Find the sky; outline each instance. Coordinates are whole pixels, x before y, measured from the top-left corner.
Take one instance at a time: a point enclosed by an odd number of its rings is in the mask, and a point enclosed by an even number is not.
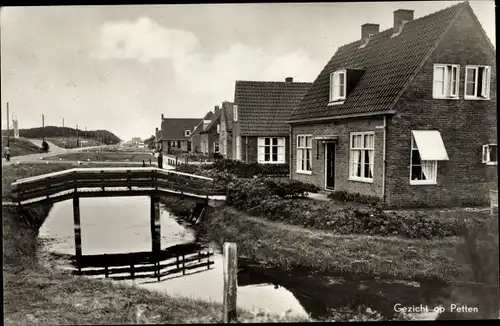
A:
[[[168,118],[201,118],[216,105],[233,100],[235,80],[284,81],[286,77],[293,77],[295,81],[313,82],[338,47],[359,39],[363,23],[380,24],[380,31],[390,28],[393,22],[393,11],[399,9],[413,9],[415,19],[456,4],[456,1],[410,1],[406,2],[327,3],[142,5],[2,7],[0,16],[1,38],[1,91],[2,129],[6,128],[6,102],[19,122],[19,128],[40,127],[43,113],[46,125],[65,126],[87,130],[106,129],[125,140],[153,135],[156,127],[160,127],[162,113]],[[491,41],[495,45],[495,3],[490,1],[470,1],[471,6]]]

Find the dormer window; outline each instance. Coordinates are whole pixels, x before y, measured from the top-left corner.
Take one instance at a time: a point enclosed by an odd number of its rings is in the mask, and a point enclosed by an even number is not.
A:
[[[330,74],[330,102],[339,102],[345,100],[346,96],[346,70],[339,70]]]
[[[437,99],[442,98],[458,98],[459,96],[458,87],[459,89],[459,65],[434,64],[433,83],[433,98]]]
[[[189,130],[185,130],[184,135],[185,137],[189,137],[191,135],[191,131]]]

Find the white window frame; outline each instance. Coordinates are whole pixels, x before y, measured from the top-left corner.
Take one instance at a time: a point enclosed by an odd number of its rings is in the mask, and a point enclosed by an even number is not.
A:
[[[338,70],[331,73],[330,76],[330,97],[329,102],[333,104],[333,102],[338,102],[338,104],[342,104],[344,102],[339,102],[346,99],[347,85],[347,71],[344,69],[340,70]],[[339,83],[338,85],[335,84],[337,76],[341,75],[342,73],[344,76],[344,83],[343,85]],[[338,86],[340,90],[340,86],[343,86],[344,88],[343,96],[340,96],[340,91],[336,90]]]
[[[418,147],[417,147],[412,133],[411,135],[410,168],[410,185],[436,185],[437,183],[437,161],[420,161],[420,166],[427,164],[432,170],[431,174],[434,178],[427,180],[412,180],[413,155],[413,151],[415,150],[419,151]]]
[[[482,163],[484,163],[487,165],[497,165],[497,161],[493,161],[491,160],[490,156],[491,150],[491,146],[493,146],[497,147],[497,159],[498,161],[498,149],[497,144],[488,144],[482,146]]]
[[[460,65],[456,64],[434,64],[433,75],[433,99],[459,99],[459,91],[460,69]],[[444,69],[443,81],[437,80],[437,75],[436,73],[437,69]],[[444,93],[441,91],[438,92],[436,85],[438,83],[442,83],[444,91]],[[455,80],[453,82],[453,71],[457,71],[456,72]],[[455,86],[455,92],[453,92],[452,84],[456,85]]]
[[[184,133],[185,138],[186,137],[190,137],[191,135],[191,131],[189,130],[185,130]]]
[[[220,146],[219,142],[214,142],[213,145],[213,152],[215,153],[219,153],[220,151]]]
[[[217,133],[220,133],[220,124],[217,124]]]
[[[241,160],[241,137],[242,136],[238,135],[236,137],[236,144],[235,148],[236,154],[236,160]]]
[[[298,134],[296,140],[297,140],[296,147],[296,154],[297,158],[296,167],[296,173],[303,174],[312,174],[312,143],[313,139],[311,134]],[[303,154],[309,152],[309,165],[311,169],[307,170],[307,153],[305,159]],[[308,146],[307,142],[307,138],[310,138],[310,146]],[[302,143],[300,141],[300,139],[304,139]],[[306,168],[302,169],[303,164]],[[303,144],[305,145],[300,146],[298,144]]]
[[[465,68],[464,93],[464,99],[469,100],[490,100],[491,70],[491,66],[483,65],[466,65]],[[474,95],[468,95],[467,92],[469,86],[468,77],[469,70],[476,70],[474,84]],[[485,72],[483,75],[483,80],[481,81],[478,80],[479,74],[479,69],[483,68]],[[482,94],[478,94],[478,85],[480,81],[482,84]]]
[[[373,183],[375,168],[374,162],[375,158],[375,131],[365,131],[363,132],[351,132],[349,139],[349,175],[348,180],[352,181],[356,181],[369,183]],[[354,155],[353,155],[355,151],[359,151],[360,153],[362,163],[355,163],[363,165],[360,169],[361,174],[365,173],[364,172],[364,163],[365,154],[368,150],[372,152],[371,159],[372,162],[369,162],[369,165],[371,165],[372,177],[358,176],[354,176],[353,163]],[[364,143],[365,135],[372,136],[373,138],[373,147],[366,147]],[[353,142],[353,138],[356,136],[361,136],[362,142],[361,146],[353,148],[352,146]]]
[[[237,105],[233,105],[233,121],[236,122],[238,121],[238,107]]]
[[[258,137],[257,142],[257,155],[258,163],[263,164],[284,164],[286,161],[286,146],[284,137]],[[260,158],[260,153],[261,149],[265,152],[266,147],[269,147],[269,154],[270,160],[265,162],[265,155],[264,153],[264,158]],[[272,151],[273,147],[277,147],[277,161],[272,161],[273,155]],[[269,145],[265,145],[265,140],[269,138]],[[277,145],[273,145],[273,139],[277,139]],[[280,147],[282,150],[282,158],[280,161]]]

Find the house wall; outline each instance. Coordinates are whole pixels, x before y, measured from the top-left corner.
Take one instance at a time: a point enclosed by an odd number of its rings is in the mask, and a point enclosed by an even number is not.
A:
[[[163,140],[163,150],[166,152],[168,149],[168,143],[174,141],[180,141],[180,149],[183,152],[187,152],[188,150],[188,142],[190,142],[190,140]],[[179,147],[176,146],[175,148],[179,148]]]
[[[241,157],[242,161],[249,163],[254,163],[258,162],[258,137],[254,136],[241,136],[241,153],[242,151]],[[289,142],[289,137],[282,137],[285,138],[285,162],[288,163],[289,161],[289,149],[290,151]],[[266,135],[261,137],[267,137]],[[233,155],[236,155],[235,151]],[[233,142],[236,143],[236,141]]]
[[[237,144],[236,140],[238,135],[240,135],[240,129],[239,120],[237,121],[233,121],[232,126],[232,140],[231,144],[232,152],[232,159],[235,160],[237,159],[237,153],[236,155],[237,149]],[[244,160],[243,150],[244,146],[244,139],[242,136],[240,152],[241,152],[241,159]]]
[[[204,133],[200,134],[200,149],[202,148],[201,144],[205,143],[208,147],[209,139],[209,137],[207,133]],[[208,154],[207,148],[204,148],[203,151],[204,154]]]
[[[495,54],[492,53],[469,12],[465,11],[446,34],[443,40],[428,59],[407,90],[396,104],[397,114],[388,122],[387,147],[387,204],[394,206],[452,206],[488,204],[488,190],[498,188],[497,166],[488,166],[482,163],[482,144],[497,143],[496,96],[496,75]],[[411,145],[411,130],[439,130],[450,160],[438,162],[437,185],[409,185]],[[435,63],[460,64],[459,100],[432,99],[433,67]],[[465,64],[491,65],[491,100],[464,100]]]
[[[194,133],[193,133],[191,137],[192,147],[192,152],[195,152],[196,150],[199,152],[201,152],[201,137],[200,133],[196,132]]]
[[[232,154],[232,136],[231,132],[227,130],[226,114],[222,114],[221,116],[220,137],[220,143],[226,148],[226,152],[224,156],[224,157],[229,159],[233,159]]]
[[[341,120],[328,122],[306,125],[292,125],[292,154],[291,163],[292,169],[291,178],[302,182],[311,183],[317,186],[321,189],[325,189],[325,152],[324,143],[312,140],[312,157],[311,161],[312,173],[308,174],[297,173],[297,157],[296,148],[298,135],[312,135],[315,131],[324,129],[327,134],[337,135],[335,163],[335,190],[339,190],[366,195],[380,197],[382,196],[383,169],[383,130],[375,127],[383,125],[383,118],[379,117]],[[349,180],[349,153],[350,149],[349,145],[351,132],[364,132],[366,131],[373,131],[375,136],[374,143],[374,172],[373,183]],[[318,144],[319,146],[319,156],[318,153]]]

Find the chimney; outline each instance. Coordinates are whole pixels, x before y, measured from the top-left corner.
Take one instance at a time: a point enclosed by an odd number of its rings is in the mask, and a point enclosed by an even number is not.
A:
[[[164,114],[161,114],[161,119],[164,120]]]
[[[285,80],[286,83],[292,83],[293,81],[293,77],[286,77]]]
[[[368,39],[370,35],[373,35],[379,33],[379,24],[375,24],[367,23],[361,26],[361,38],[364,40]]]
[[[220,109],[218,105],[217,105],[215,106],[214,107],[214,114],[218,112],[219,108]]]
[[[399,33],[401,29],[403,22],[408,22],[413,20],[414,14],[414,10],[411,10],[399,9],[395,11],[394,12],[394,25],[393,29],[394,33]]]

